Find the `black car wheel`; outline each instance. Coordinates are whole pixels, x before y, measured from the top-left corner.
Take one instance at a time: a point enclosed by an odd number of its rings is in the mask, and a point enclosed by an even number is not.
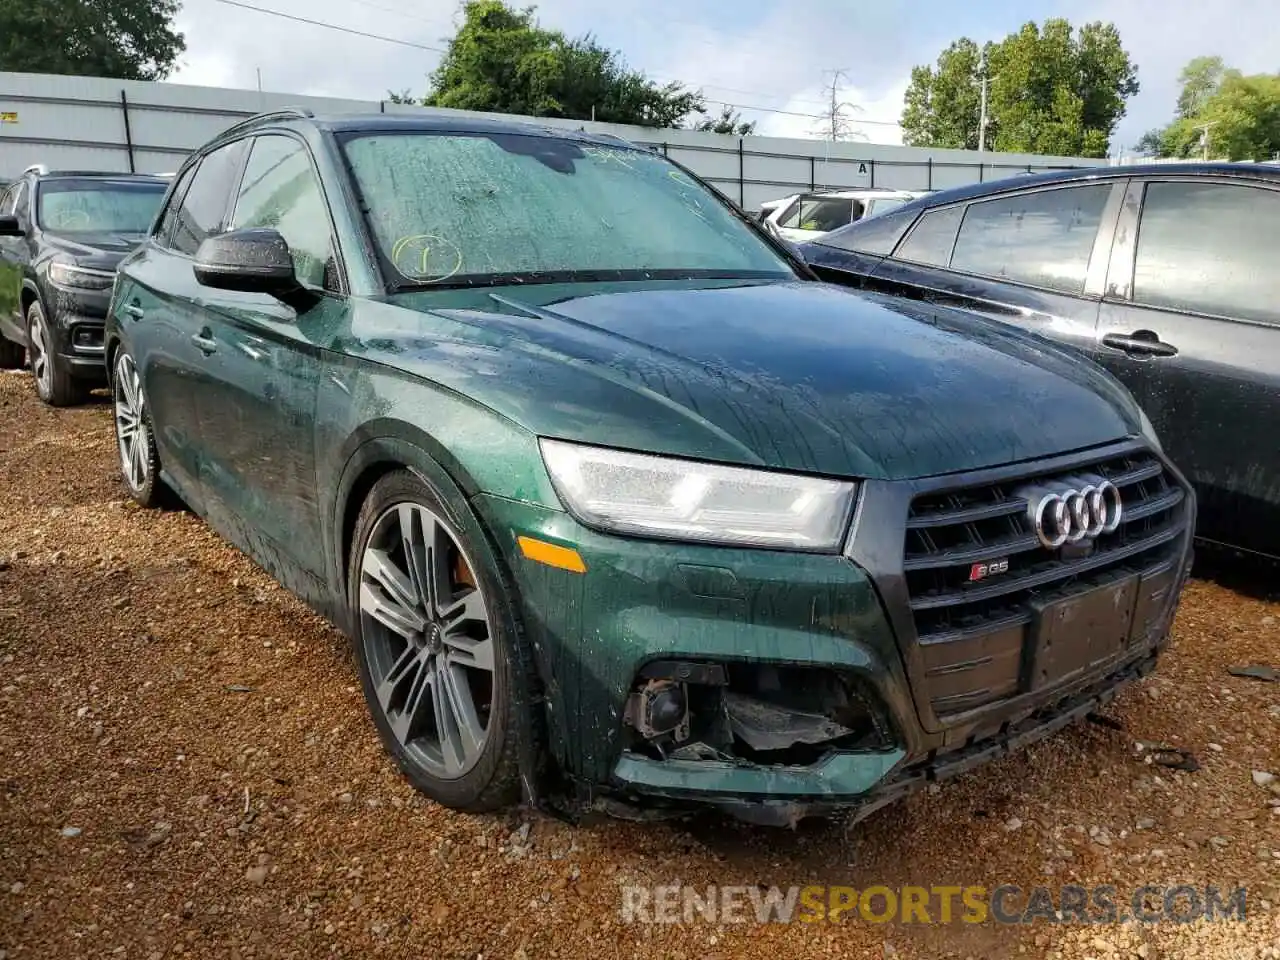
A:
[[[160,466],[149,409],[135,363],[128,353],[122,350],[116,356],[112,380],[116,437],[123,478],[132,498],[144,507],[160,506],[165,491],[159,474]]]
[[[72,406],[84,402],[89,391],[83,383],[72,377],[62,360],[57,356],[55,341],[43,308],[38,300],[32,302],[26,313],[29,358],[39,397],[47,404],[58,407]]]
[[[417,475],[401,470],[383,477],[372,489],[357,519],[348,576],[348,601],[352,608],[357,661],[365,696],[381,738],[409,780],[424,793],[446,806],[473,812],[496,810],[519,800],[517,705],[522,702],[515,685],[524,681],[515,664],[525,662],[509,596],[486,545],[461,531],[469,525],[451,517],[441,498]]]

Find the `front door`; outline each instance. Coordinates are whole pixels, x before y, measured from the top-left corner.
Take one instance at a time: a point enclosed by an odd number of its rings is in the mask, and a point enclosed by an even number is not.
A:
[[[1276,243],[1280,233],[1280,189],[1238,182],[1162,179],[1133,183],[1126,208],[1141,220],[1137,231],[1122,229],[1118,236],[1134,236],[1134,243],[1117,243],[1099,326],[1099,360],[1132,390],[1155,427],[1167,454],[1195,486],[1199,500],[1198,533],[1204,538],[1274,555],[1280,553],[1280,448],[1273,438],[1280,398],[1280,278],[1275,271]]]
[[[306,146],[285,134],[254,137],[228,228],[272,227],[288,241],[299,283],[319,294],[317,304],[301,313],[270,296],[205,288],[204,336],[208,354],[198,404],[206,454],[201,476],[214,524],[242,545],[287,587],[307,597],[326,574],[317,498],[314,438],[317,385],[325,358],[316,333],[324,331],[345,311],[328,209]]]

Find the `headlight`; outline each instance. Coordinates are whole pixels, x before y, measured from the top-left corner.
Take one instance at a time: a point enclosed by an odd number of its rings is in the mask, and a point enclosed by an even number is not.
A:
[[[111,288],[115,278],[115,272],[80,267],[63,262],[55,261],[49,264],[49,279],[58,286],[92,290],[105,290]]]
[[[837,549],[848,524],[857,488],[857,483],[632,453],[545,439],[541,441],[542,455],[555,488],[569,511],[585,525],[612,532],[638,534],[662,538],[816,551]]]
[[[1158,451],[1163,452],[1162,445],[1155,429],[1144,410],[1139,407],[1140,421],[1140,427],[1142,436],[1150,442]]]

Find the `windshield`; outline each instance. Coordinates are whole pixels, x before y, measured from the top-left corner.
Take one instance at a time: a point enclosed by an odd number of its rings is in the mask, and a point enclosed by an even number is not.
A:
[[[98,232],[144,234],[150,227],[168,186],[165,182],[81,179],[59,179],[42,182],[39,187],[39,206],[36,219],[43,229],[57,233],[83,233]]]
[[[788,263],[704,188],[662,157],[635,149],[589,144],[567,139],[505,134],[466,135],[416,132],[357,134],[344,141],[344,150],[367,209],[369,224],[391,281],[404,286],[619,279],[722,278],[796,279]]]

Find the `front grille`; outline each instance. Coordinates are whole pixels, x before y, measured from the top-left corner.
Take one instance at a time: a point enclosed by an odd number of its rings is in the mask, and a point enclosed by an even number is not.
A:
[[[1179,572],[1174,561],[1181,549],[1188,515],[1185,492],[1153,453],[1137,450],[1048,472],[1032,470],[1010,479],[923,494],[912,499],[905,540],[904,573],[920,651],[926,692],[936,717],[967,712],[1027,691],[1038,680],[1030,674],[1037,653],[1026,648],[1037,610],[1050,601],[1141,574],[1135,617],[1147,617],[1154,629]],[[1029,483],[1050,483],[1083,473],[1101,475],[1119,487],[1123,504],[1121,522],[1114,532],[1100,534],[1090,546],[1050,550],[1041,544],[1027,515],[1028,503],[1014,492]],[[1007,561],[1007,570],[983,579],[970,580],[974,565]],[[1138,619],[1134,634],[1138,636],[1143,625]]]

